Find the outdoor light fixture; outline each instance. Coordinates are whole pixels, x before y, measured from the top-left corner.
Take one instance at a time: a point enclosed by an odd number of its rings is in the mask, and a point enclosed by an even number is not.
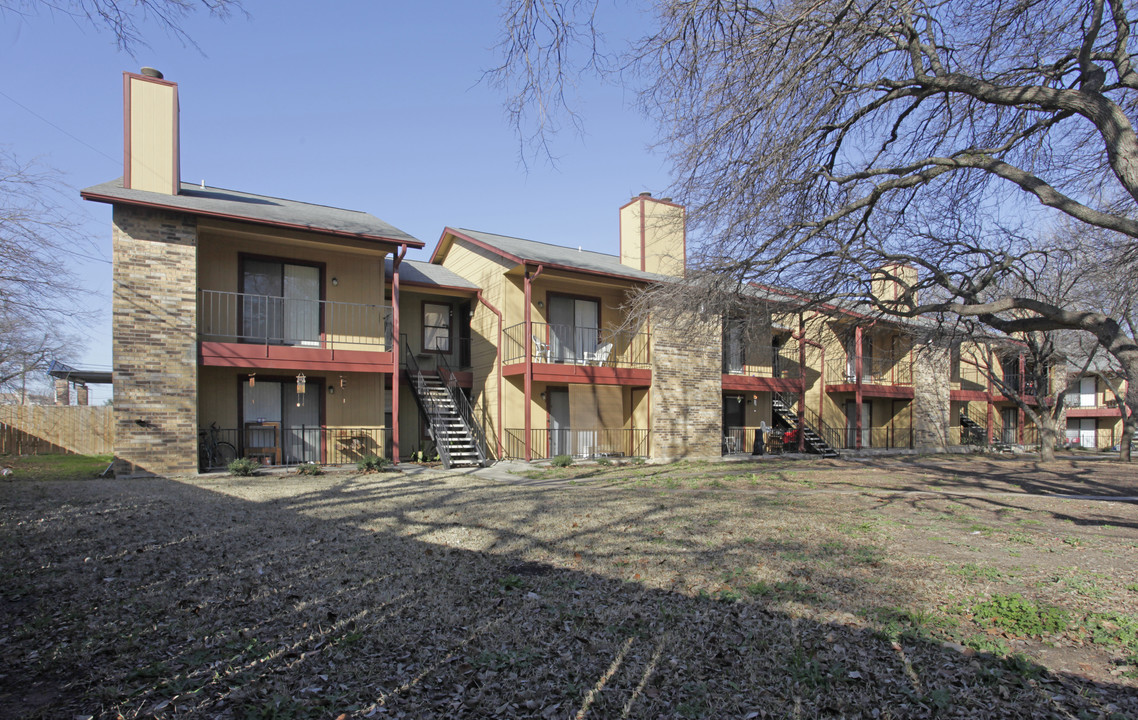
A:
[[[306,389],[306,376],[302,373],[296,376],[297,407],[303,407]]]
[[[328,387],[328,393],[329,395],[333,395],[335,394],[335,390],[334,386],[330,385]]]
[[[334,286],[338,286],[338,278],[334,277],[331,280],[331,284]]]
[[[752,402],[753,406],[757,407],[758,403],[758,398],[757,394],[753,394],[752,397]]]
[[[537,303],[537,307],[540,309],[544,308],[544,302],[539,300]]]

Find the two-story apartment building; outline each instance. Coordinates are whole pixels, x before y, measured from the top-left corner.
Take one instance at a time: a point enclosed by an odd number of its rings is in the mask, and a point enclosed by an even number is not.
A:
[[[937,448],[1005,435],[1023,442],[1022,419],[1008,408],[1008,400],[965,368],[977,358],[927,341],[921,321],[885,321],[855,307],[807,306],[790,292],[760,286],[745,287],[739,313],[723,318],[702,312],[679,328],[651,311],[629,309],[644,288],[685,278],[687,241],[683,207],[643,192],[619,208],[616,253],[609,254],[458,227],[445,227],[428,263],[405,258],[424,243],[371,214],[180,182],[177,86],[154,73],[124,73],[124,176],[82,191],[85,198],[114,207],[114,352],[117,472],[182,473],[222,465],[232,456],[252,457],[269,464],[347,463],[371,454],[399,459],[439,456],[449,466],[480,464],[500,458],[647,457],[658,460],[753,452],[759,427],[799,430],[788,449],[833,455],[843,449]],[[1070,417],[1079,426],[1095,421],[1095,445],[1101,447],[1111,408],[1081,404]],[[874,281],[874,292],[896,292],[887,283]]]
[[[124,73],[124,177],[83,190],[83,198],[113,205],[113,286],[116,461],[119,472],[193,472],[199,468],[199,428],[223,427],[222,436],[210,438],[272,462],[336,462],[398,446],[398,426],[387,421],[387,407],[398,416],[399,264],[408,248],[422,248],[422,242],[371,214],[180,182],[178,86],[150,70],[142,74]],[[385,263],[391,258],[395,269],[391,280],[385,276]]]

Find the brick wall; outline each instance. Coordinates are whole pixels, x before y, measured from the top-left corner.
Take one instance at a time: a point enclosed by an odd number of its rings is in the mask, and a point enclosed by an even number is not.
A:
[[[914,347],[913,370],[914,394],[913,417],[914,447],[926,449],[943,448],[949,444],[950,406],[950,378],[951,366],[949,349],[933,344],[921,344]]]
[[[652,455],[655,460],[671,460],[689,458],[718,458],[721,454],[722,432],[722,332],[720,322],[716,319],[696,327],[653,326],[652,331],[652,386],[650,394],[650,407],[652,431]]]
[[[115,388],[114,398],[116,474],[177,474],[197,472],[196,220],[192,216],[116,205],[113,216],[113,337]]]

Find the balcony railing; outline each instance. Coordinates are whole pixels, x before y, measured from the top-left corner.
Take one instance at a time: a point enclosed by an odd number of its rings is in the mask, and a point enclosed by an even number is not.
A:
[[[794,343],[781,346],[752,346],[739,356],[731,357],[730,353],[724,352],[722,372],[726,374],[770,378],[800,378],[802,371],[798,347]]]
[[[1121,438],[1120,434],[1116,434],[1113,427],[1109,428],[1096,428],[1092,430],[1085,430],[1067,429],[1062,435],[1063,441],[1067,447],[1095,450],[1103,450],[1112,448],[1119,443]]]
[[[287,298],[201,289],[199,296],[199,333],[203,340],[332,349],[389,350],[393,347],[391,306]]]
[[[860,431],[853,427],[847,427],[843,429],[844,448],[851,449],[858,447],[858,437],[860,433],[860,448],[865,449],[881,448],[886,449],[912,448],[914,436],[912,428],[905,426],[889,426],[887,427],[863,427]]]
[[[392,459],[392,429],[384,427],[344,427],[297,426],[277,428],[258,427],[245,429],[223,428],[214,430],[216,441],[229,443],[236,449],[238,457],[252,457],[270,464],[291,465],[308,463],[327,464],[350,464],[370,455]],[[203,467],[202,470],[225,469],[214,467]]]
[[[648,457],[650,453],[650,444],[651,431],[647,429],[606,428],[592,429],[563,429],[535,428],[530,431],[531,455],[533,460],[548,459],[562,455],[568,455],[576,459],[616,458],[625,457]],[[524,429],[506,429],[505,453],[509,458],[524,459],[526,454]]]
[[[976,365],[969,363],[961,362],[959,372],[959,389],[973,391],[987,391],[989,386],[989,381],[987,377]]]
[[[504,335],[503,362],[507,364],[524,362],[527,342],[532,349],[534,362],[601,366],[623,368],[649,368],[651,363],[649,333],[592,328],[578,328],[567,325],[533,322],[531,326],[530,337],[526,337],[525,322],[506,328]]]
[[[861,357],[861,382],[865,384],[908,386],[912,385],[912,368],[909,358],[906,356],[898,359],[874,357]],[[857,370],[857,356],[848,358],[834,358],[827,361],[827,383],[855,383],[859,381]]]

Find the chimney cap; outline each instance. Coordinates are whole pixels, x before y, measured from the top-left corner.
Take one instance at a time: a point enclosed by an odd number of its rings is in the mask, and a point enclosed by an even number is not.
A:
[[[651,197],[652,193],[648,191],[644,191],[644,192],[639,193],[639,197]]]
[[[164,79],[163,73],[155,68],[149,67],[142,67],[140,71],[141,75],[158,79]]]

